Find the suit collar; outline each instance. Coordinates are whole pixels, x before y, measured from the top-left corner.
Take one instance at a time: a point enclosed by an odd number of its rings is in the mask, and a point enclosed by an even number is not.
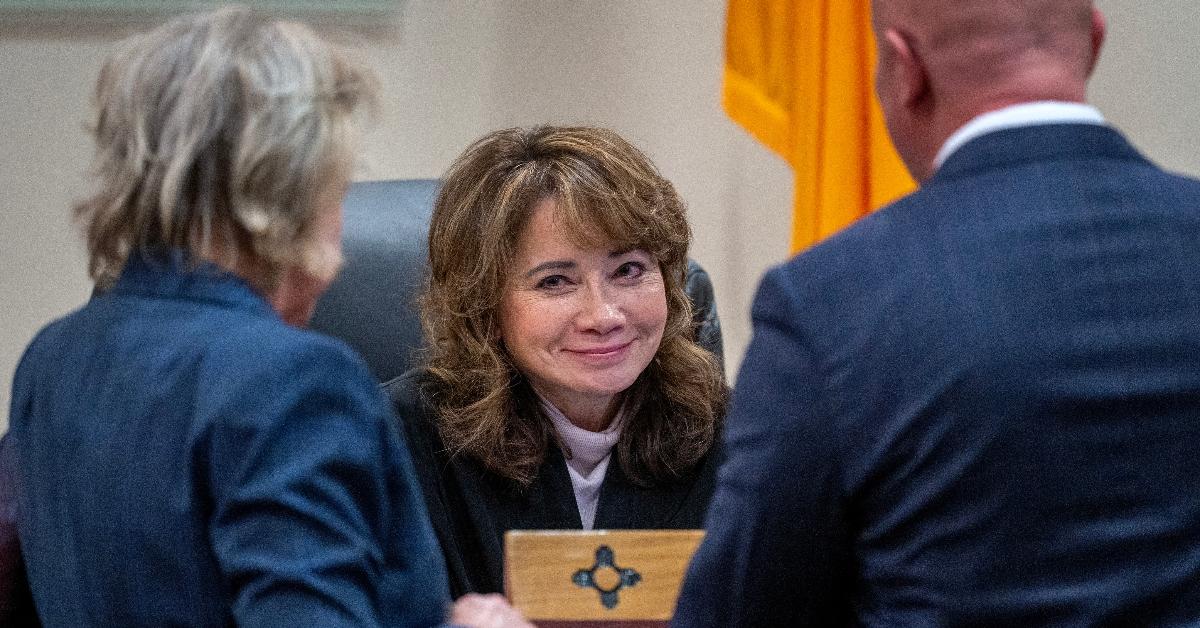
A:
[[[1105,119],[1099,110],[1084,103],[1053,101],[1037,101],[1022,103],[987,112],[977,116],[961,127],[946,140],[934,160],[935,168],[939,167],[959,148],[971,140],[991,132],[1007,129],[1044,124],[1088,123],[1093,124],[1105,124]]]
[[[126,295],[145,297],[199,301],[250,312],[273,318],[280,318],[270,304],[243,279],[232,273],[208,262],[194,263],[182,250],[172,250],[165,253],[136,253],[131,254],[121,275],[114,287],[106,294],[115,296]]]
[[[996,131],[973,139],[954,152],[930,180],[929,184],[956,179],[979,171],[1037,162],[1080,159],[1109,159],[1147,161],[1117,130],[1105,125],[1068,123],[1035,125]]]

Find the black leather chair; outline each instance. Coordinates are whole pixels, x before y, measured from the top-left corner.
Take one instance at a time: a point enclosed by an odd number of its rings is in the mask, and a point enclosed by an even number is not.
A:
[[[343,339],[360,353],[379,382],[388,381],[415,366],[423,342],[416,302],[425,280],[428,225],[439,181],[426,179],[361,182],[352,184],[344,203],[343,243],[347,263],[342,273],[318,303],[310,328]],[[698,341],[721,360],[723,356],[722,340],[711,280],[705,271],[694,261],[689,261],[686,290],[693,302]]]

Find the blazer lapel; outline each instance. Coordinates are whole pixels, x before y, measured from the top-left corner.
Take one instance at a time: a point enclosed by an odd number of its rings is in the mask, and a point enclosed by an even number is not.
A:
[[[578,529],[582,526],[575,500],[573,489],[562,453],[557,447],[551,446],[535,480],[528,488],[522,489],[516,487],[510,482],[493,477],[494,484],[488,491],[493,500],[488,509],[497,530],[536,529]]]
[[[625,473],[614,450],[601,488],[594,529],[652,529],[678,527],[671,525],[672,516],[679,511],[692,486],[690,482],[677,482],[648,489],[634,484]]]

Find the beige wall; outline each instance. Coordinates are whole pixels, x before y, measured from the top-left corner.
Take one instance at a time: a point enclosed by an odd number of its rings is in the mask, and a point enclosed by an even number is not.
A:
[[[786,167],[727,120],[718,104],[725,0],[409,0],[402,20],[390,27],[350,35],[384,80],[384,110],[367,144],[362,178],[436,177],[469,141],[491,128],[547,122],[581,122],[611,126],[646,149],[689,202],[696,239],[694,253],[715,279],[731,369],[736,367],[749,339],[748,306],[762,269],[785,258],[792,179]],[[0,156],[0,321],[0,431],[6,423],[10,380],[21,350],[40,326],[83,302],[88,291],[81,248],[67,218],[70,201],[82,192],[90,147],[83,131],[89,90],[104,53],[125,28],[71,24],[34,28],[0,23],[0,134],[6,145]],[[1200,127],[1200,62],[1188,26],[1200,20],[1200,6],[1190,0],[1100,0],[1112,20],[1110,44],[1093,87],[1093,99],[1152,156],[1173,168],[1200,175],[1200,156],[1191,137]]]
[[[1097,4],[1107,16],[1109,26],[1107,43],[1091,87],[1091,98],[1114,124],[1121,128],[1138,147],[1165,167],[1200,177],[1200,151],[1196,139],[1200,131],[1200,49],[1197,45],[1197,27],[1200,23],[1200,4],[1192,0],[1098,0]]]

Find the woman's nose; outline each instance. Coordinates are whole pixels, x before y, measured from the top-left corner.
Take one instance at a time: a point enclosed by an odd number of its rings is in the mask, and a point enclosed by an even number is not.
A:
[[[584,331],[590,331],[601,334],[606,334],[625,325],[625,314],[616,294],[612,290],[602,286],[588,286],[585,290],[584,300],[577,318],[577,324]]]

